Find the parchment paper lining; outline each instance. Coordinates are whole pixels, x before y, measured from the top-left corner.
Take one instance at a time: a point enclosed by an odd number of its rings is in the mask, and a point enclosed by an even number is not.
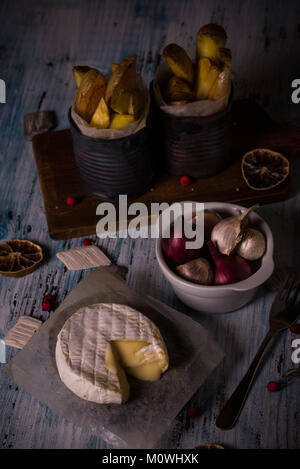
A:
[[[168,105],[163,98],[163,90],[172,75],[172,72],[167,64],[163,63],[157,68],[154,79],[153,84],[154,97],[157,105],[165,112],[172,115],[184,117],[202,117],[214,114],[226,108],[230,96],[231,88],[227,95],[215,101],[209,100],[199,100],[183,105]]]
[[[53,314],[40,328],[24,348],[4,368],[14,381],[61,416],[81,427],[85,427],[99,436],[109,444],[118,448],[156,448],[161,437],[172,424],[177,414],[223,358],[223,352],[202,326],[187,316],[149,297],[141,296],[134,292],[116,272],[116,266],[101,267],[90,274],[77,285]],[[57,335],[67,318],[82,306],[98,302],[115,302],[127,304],[139,310],[152,319],[159,328],[165,340],[170,357],[170,368],[159,381],[152,383],[143,382],[129,377],[131,392],[130,400],[125,405],[99,405],[81,399],[71,392],[60,380],[56,366],[54,353]]]

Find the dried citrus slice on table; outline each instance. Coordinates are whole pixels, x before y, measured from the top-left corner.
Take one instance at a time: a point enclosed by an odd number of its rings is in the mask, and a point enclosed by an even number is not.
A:
[[[36,269],[43,259],[43,255],[41,247],[27,240],[11,240],[9,241],[0,243],[0,274],[11,277],[21,277],[31,273]]]
[[[281,154],[268,149],[255,149],[250,151],[243,156],[241,166],[243,178],[249,187],[255,190],[265,190],[273,188],[280,184],[288,177],[290,170],[290,165],[288,159]]]

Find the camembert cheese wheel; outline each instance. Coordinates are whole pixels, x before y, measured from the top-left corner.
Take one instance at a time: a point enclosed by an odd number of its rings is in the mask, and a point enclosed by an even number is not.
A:
[[[167,350],[165,344],[158,328],[152,321],[141,313],[130,307],[125,305],[109,303],[102,303],[81,308],[68,319],[58,335],[56,347],[56,361],[59,374],[62,381],[68,388],[78,396],[86,400],[102,404],[118,404],[126,402],[129,398],[129,385],[126,377],[127,373],[139,379],[149,381],[156,381],[168,367],[169,362]]]

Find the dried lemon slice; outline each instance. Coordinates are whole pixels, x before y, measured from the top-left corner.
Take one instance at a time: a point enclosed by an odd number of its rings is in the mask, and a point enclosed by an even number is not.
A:
[[[31,273],[36,269],[43,259],[43,255],[41,247],[27,240],[11,240],[6,242],[0,243],[0,274],[11,277],[21,277]]]
[[[257,149],[250,151],[243,156],[241,167],[243,178],[249,187],[255,190],[265,190],[273,188],[280,184],[288,177],[290,170],[290,165],[288,159],[281,154],[268,149]]]

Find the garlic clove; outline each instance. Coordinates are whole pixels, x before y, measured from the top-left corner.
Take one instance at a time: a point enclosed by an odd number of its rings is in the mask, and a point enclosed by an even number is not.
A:
[[[211,239],[217,247],[220,253],[227,255],[230,255],[236,248],[238,244],[242,241],[245,229],[247,224],[247,220],[249,213],[258,207],[258,203],[243,212],[235,216],[228,217],[222,220],[214,226],[211,235]]]
[[[237,248],[237,254],[247,260],[252,261],[260,259],[264,255],[266,248],[266,241],[264,235],[259,231],[255,229],[251,228],[247,228],[244,233],[243,238]]]
[[[182,277],[194,283],[205,285],[212,285],[213,281],[213,271],[211,266],[209,262],[205,259],[201,258],[196,258],[198,259],[193,260],[181,265],[176,267],[176,272]]]

